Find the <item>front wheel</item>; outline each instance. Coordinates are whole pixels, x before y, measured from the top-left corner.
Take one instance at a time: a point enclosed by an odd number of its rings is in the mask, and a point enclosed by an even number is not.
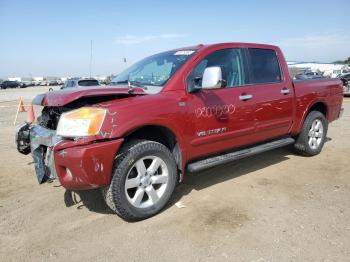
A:
[[[307,156],[311,156],[316,155],[320,153],[323,147],[326,137],[328,128],[328,124],[327,120],[324,115],[320,112],[316,111],[313,111],[309,113],[304,122],[301,132],[297,138],[294,147],[297,153]]]
[[[111,184],[106,188],[102,189],[107,205],[125,220],[132,221],[144,219],[152,216],[161,211],[169,200],[175,188],[177,177],[177,167],[173,156],[166,146],[156,142],[144,140],[135,140],[124,145],[116,159],[114,165]]]

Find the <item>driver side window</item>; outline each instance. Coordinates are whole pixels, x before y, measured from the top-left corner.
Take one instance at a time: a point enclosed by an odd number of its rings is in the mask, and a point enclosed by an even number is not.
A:
[[[223,87],[233,87],[245,85],[245,78],[243,62],[243,50],[236,48],[234,49],[224,49],[216,51],[210,54],[206,57],[193,69],[191,73],[187,79],[187,84],[188,90],[192,90],[201,87],[204,70],[209,67],[217,66],[221,68],[223,81]]]

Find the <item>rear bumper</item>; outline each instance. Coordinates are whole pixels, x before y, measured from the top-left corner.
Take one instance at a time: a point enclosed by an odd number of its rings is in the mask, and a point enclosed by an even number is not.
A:
[[[56,135],[56,131],[47,129],[41,126],[25,124],[20,127],[16,134],[16,140],[18,151],[24,154],[31,152],[33,158],[36,175],[39,183],[43,183],[49,179],[53,179],[58,178],[63,187],[74,190],[89,189],[106,186],[110,184],[112,172],[113,161],[118,150],[123,142],[123,139],[119,139],[100,142],[95,141],[92,143],[82,144],[77,141],[65,140]]]

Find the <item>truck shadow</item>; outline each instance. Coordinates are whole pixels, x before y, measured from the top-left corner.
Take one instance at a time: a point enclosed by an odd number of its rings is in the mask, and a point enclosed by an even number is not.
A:
[[[187,173],[183,182],[176,189],[171,199],[165,209],[166,209],[172,206],[184,196],[190,194],[192,190],[201,190],[214,185],[220,183],[248,174],[271,165],[277,164],[281,162],[289,159],[288,155],[292,154],[292,153],[288,146],[258,155],[250,157],[203,171],[196,173]],[[86,208],[93,212],[105,214],[114,214],[114,212],[106,205],[101,193],[100,189],[93,189],[95,190],[77,191],[72,191],[66,190],[64,196],[64,200],[67,207],[76,206],[77,209],[81,209]]]
[[[230,163],[199,172],[186,174],[184,181],[177,187],[169,204],[166,208],[170,207],[180,200],[184,196],[191,193],[192,189],[198,191],[229,180],[234,179],[243,175],[248,175],[251,173],[264,168],[284,161],[289,159],[288,155],[294,154],[293,153],[290,146],[288,146],[257,155],[238,160]]]
[[[93,190],[74,191],[66,190],[64,194],[64,200],[65,204],[67,207],[76,206],[77,209],[82,209],[86,208],[90,211],[103,214],[115,214],[106,204],[102,196],[101,190],[99,189],[91,189]]]
[[[168,207],[172,206],[184,196],[188,194],[193,190],[201,190],[219,183],[239,177],[243,175],[248,175],[251,173],[264,168],[284,161],[289,159],[288,155],[294,155],[293,149],[293,145],[290,145],[263,153],[245,158],[223,165],[215,167],[196,173],[187,173],[183,182],[176,188]],[[330,142],[333,138],[326,137],[325,143]],[[298,155],[300,157],[304,157],[299,155]]]

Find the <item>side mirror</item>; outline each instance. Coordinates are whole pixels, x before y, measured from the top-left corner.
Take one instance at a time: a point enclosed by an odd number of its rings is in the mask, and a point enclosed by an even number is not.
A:
[[[222,73],[221,68],[217,66],[212,66],[214,67],[207,67],[204,72],[202,80],[202,88],[205,89],[214,89],[221,88],[222,86]]]

